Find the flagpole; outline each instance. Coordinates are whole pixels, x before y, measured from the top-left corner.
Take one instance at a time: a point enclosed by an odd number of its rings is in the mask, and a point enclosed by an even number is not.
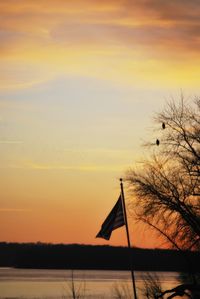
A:
[[[127,237],[128,249],[129,247],[130,261],[131,271],[132,281],[133,287],[134,299],[137,299],[136,288],[134,275],[132,259],[132,254],[130,241],[129,232],[127,217],[126,210],[125,200],[124,193],[122,178],[120,178],[121,193],[123,209],[125,221],[126,231]]]

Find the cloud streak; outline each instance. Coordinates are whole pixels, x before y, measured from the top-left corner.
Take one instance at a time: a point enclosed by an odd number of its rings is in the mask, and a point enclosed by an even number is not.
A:
[[[14,145],[17,144],[22,144],[25,142],[18,140],[0,140],[0,144],[9,144],[7,145],[14,144]]]
[[[120,81],[127,80],[131,75],[134,81],[143,74],[142,79],[149,78],[149,61],[154,61],[160,73],[164,72],[163,64],[172,62],[176,64],[176,69],[184,66],[189,75],[194,73],[193,66],[200,66],[200,57],[199,53],[200,47],[200,4],[198,0],[184,1],[177,0],[173,1],[148,0],[120,1],[93,1],[87,0],[83,1],[77,0],[72,2],[59,0],[27,1],[22,0],[17,2],[0,0],[0,8],[2,17],[0,25],[0,40],[1,44],[0,61],[5,71],[0,76],[1,85],[5,88],[27,88],[63,74],[76,74],[84,76],[93,76]],[[136,65],[132,68],[126,66],[132,63]],[[121,74],[116,74],[116,68]],[[162,81],[166,80],[165,75]],[[160,75],[154,79],[159,79]]]
[[[15,212],[13,213],[18,212],[16,213],[21,212],[30,212],[31,210],[31,209],[17,208],[0,208],[0,214],[2,211],[2,213],[6,212],[10,213],[8,212]]]
[[[41,164],[34,163],[27,165],[27,168],[34,170],[39,170],[54,171],[58,171],[56,170],[62,171],[89,172],[119,172],[128,167],[128,165],[110,165],[112,166],[106,165],[86,165],[74,166],[47,164]]]

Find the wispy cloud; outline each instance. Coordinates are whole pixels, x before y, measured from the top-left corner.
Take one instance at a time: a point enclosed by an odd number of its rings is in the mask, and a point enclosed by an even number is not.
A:
[[[146,42],[154,41],[157,37],[157,44],[160,44],[161,32],[166,36],[166,32],[171,32],[171,38],[176,43],[180,41],[189,47],[188,42],[185,38],[187,36],[191,42],[199,48],[199,44],[198,39],[200,22],[199,18],[200,10],[200,5],[198,0],[184,1],[177,0],[173,1],[148,0],[120,1],[94,1],[82,0],[70,2],[45,0],[41,3],[32,0],[28,1],[20,1],[14,4],[12,0],[4,1],[0,0],[1,13],[3,17],[1,22],[2,26],[1,37],[4,46],[8,42],[18,43],[28,39],[34,43],[51,46],[53,40],[67,43],[68,47],[71,42],[77,41],[82,44],[94,41],[97,42],[99,38],[102,43],[102,38],[108,41],[113,38],[117,40],[123,39],[123,35],[117,32],[121,29],[131,29],[136,42],[138,42],[146,36]],[[143,36],[139,35],[134,36],[134,30],[142,29]],[[96,36],[97,31],[100,35]]]
[[[54,171],[58,171],[93,172],[120,172],[128,168],[130,161],[133,156],[134,151],[122,147],[117,149],[111,148],[82,148],[78,149],[74,148],[68,148],[60,149],[58,148],[54,154],[55,158],[51,157],[43,157],[43,159],[34,159],[36,160],[22,158],[8,163],[3,167],[1,166],[0,168],[20,169],[35,170]],[[60,163],[60,158],[58,159],[55,157],[62,157],[62,163]]]
[[[0,144],[9,144],[7,145],[11,144],[9,145],[14,144],[14,145],[17,144],[23,144],[24,142],[20,140],[0,140]]]
[[[118,172],[123,170],[127,168],[129,166],[127,165],[82,165],[76,166],[60,165],[50,164],[34,163],[30,163],[25,166],[25,168],[26,168],[34,170],[38,170],[55,171],[59,170],[62,171],[90,172]]]
[[[31,210],[31,209],[17,208],[0,208],[0,212],[30,212]]]
[[[153,80],[162,81],[170,80],[170,73],[174,73],[174,70],[180,69],[171,80],[172,84],[177,77],[187,85],[194,81],[199,69],[200,61],[199,51],[200,47],[200,3],[196,0],[187,1],[183,0],[166,1],[154,0],[115,1],[111,0],[105,1],[78,0],[74,1],[49,0],[39,1],[26,1],[22,0],[17,2],[0,0],[1,24],[0,43],[1,41],[0,61],[6,70],[0,76],[1,86],[5,88],[27,88],[63,74],[76,74],[104,78],[123,82],[128,81],[132,84],[139,81],[152,80],[152,61],[156,70],[153,74]],[[188,76],[184,79],[181,75],[182,68]],[[185,80],[192,76],[193,80]]]

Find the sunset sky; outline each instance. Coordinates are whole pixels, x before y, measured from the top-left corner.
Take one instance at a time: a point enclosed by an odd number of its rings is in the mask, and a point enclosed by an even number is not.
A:
[[[154,113],[160,111],[170,97],[180,98],[181,91],[188,100],[200,95],[200,0],[132,0],[128,1],[116,0],[0,0],[0,198],[0,241],[71,243],[126,245],[124,228],[115,231],[109,242],[95,238],[103,221],[117,200],[120,191],[119,178],[124,176],[125,171],[146,154],[142,145],[145,140],[151,140]],[[149,233],[144,233],[141,226],[130,223],[133,246],[148,247],[159,246],[159,242]],[[131,198],[125,189],[129,203]]]

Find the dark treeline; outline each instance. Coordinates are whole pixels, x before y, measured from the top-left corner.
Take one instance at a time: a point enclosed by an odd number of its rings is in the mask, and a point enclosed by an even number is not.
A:
[[[0,267],[7,267],[29,268],[64,269],[102,269],[125,270],[129,270],[129,253],[127,248],[123,247],[101,246],[70,244],[72,245],[56,244],[32,243],[8,243],[2,242],[0,245]],[[144,270],[148,271],[152,270],[159,271],[185,271],[194,272],[200,270],[198,269],[200,262],[200,253],[196,252],[182,252],[173,250],[145,249],[133,248],[132,253],[133,261],[135,270]]]

